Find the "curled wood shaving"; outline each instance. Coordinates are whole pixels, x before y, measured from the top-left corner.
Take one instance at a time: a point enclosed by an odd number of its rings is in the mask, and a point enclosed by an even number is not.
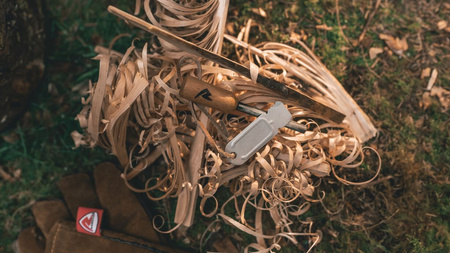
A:
[[[156,10],[152,11],[150,4],[150,0],[145,0],[143,5],[146,14],[150,22],[157,27],[163,28],[182,38],[190,41],[201,47],[214,52],[220,52],[222,45],[222,34],[224,33],[226,23],[222,21],[226,18],[229,0],[191,1],[158,0],[152,1],[156,6]],[[162,45],[166,50],[165,55],[172,57],[177,59],[186,54],[181,50],[166,42],[161,40]]]
[[[154,228],[163,233],[170,233],[182,225],[189,224],[190,212],[195,206],[195,199],[200,198],[200,213],[207,217],[216,216],[245,233],[255,237],[255,242],[246,247],[245,251],[271,252],[280,249],[285,240],[298,245],[300,237],[307,237],[311,249],[322,239],[321,231],[313,231],[312,222],[302,217],[314,202],[322,202],[324,195],[318,196],[317,190],[323,177],[332,176],[344,184],[355,185],[366,185],[378,175],[381,167],[381,160],[370,179],[359,182],[352,182],[343,175],[343,170],[357,170],[364,160],[364,148],[361,143],[376,133],[367,117],[317,58],[300,42],[308,54],[283,44],[267,43],[255,48],[240,40],[228,36],[226,38],[249,51],[241,55],[241,61],[249,63],[257,76],[260,72],[275,77],[293,87],[308,91],[336,108],[342,109],[347,108],[349,121],[339,125],[328,123],[320,125],[311,120],[311,116],[320,117],[298,107],[287,99],[276,95],[252,81],[231,71],[203,62],[200,67],[190,62],[184,62],[177,71],[177,62],[171,58],[173,54],[151,54],[147,44],[140,50],[133,45],[123,54],[104,48],[97,48],[98,55],[95,59],[100,61],[100,75],[98,81],[90,86],[89,96],[81,101],[85,106],[77,117],[86,132],[84,136],[72,133],[78,144],[89,146],[99,145],[111,151],[119,160],[124,170],[123,176],[125,184],[133,191],[147,194],[150,199],[159,200],[170,197],[179,197],[177,211],[181,210],[176,218],[177,225],[167,231],[162,231],[162,226]],[[296,121],[309,127],[307,133],[300,133],[284,128],[270,142],[245,164],[238,166],[232,165],[223,151],[229,139],[235,136],[254,120],[253,116],[225,114],[211,109],[202,110],[178,96],[182,78],[187,75],[198,75],[202,80],[234,92],[240,101],[266,110],[275,100],[284,102]],[[188,37],[195,39],[194,31],[182,31],[169,23],[177,17],[185,17],[191,8],[171,1],[157,1],[157,12],[149,14],[149,1],[145,1],[146,14],[154,21]],[[131,184],[130,180],[150,167],[161,156],[166,166],[146,180],[144,187],[138,188]],[[215,195],[219,187],[228,187],[233,196],[222,204]],[[209,10],[219,1],[205,1],[199,7],[206,13],[204,19],[208,21]],[[226,206],[234,206],[235,213],[226,213]],[[300,220],[300,227],[292,228],[294,219]],[[269,217],[273,224],[262,224]]]
[[[241,55],[240,60],[243,63],[255,61],[259,66],[259,70],[265,74],[273,77],[288,84],[294,88],[300,89],[310,95],[314,98],[342,112],[347,116],[344,122],[363,143],[377,134],[377,130],[369,118],[356,103],[339,82],[307,46],[303,42],[293,39],[295,43],[297,43],[305,50],[303,51],[287,45],[278,43],[262,43],[259,47],[255,47],[245,42],[246,27],[244,28],[237,38],[225,34],[226,39],[234,43],[236,46],[244,49],[246,53]],[[288,99],[281,100],[282,101],[289,104]]]
[[[228,11],[229,0],[193,1],[183,1],[161,0],[153,1],[154,9],[150,8],[150,0],[144,1],[144,10],[150,22],[157,27],[163,28],[182,38],[189,40],[199,46],[216,53],[220,53],[222,46],[226,23],[226,15]],[[197,171],[203,161],[203,156],[205,137],[209,140],[208,135],[201,131],[203,125],[208,124],[208,119],[203,112],[199,117],[201,124],[198,124],[195,130],[196,134],[194,138],[192,151],[187,159],[188,161],[186,172],[189,182],[193,185],[197,185],[198,181]],[[197,195],[197,188],[193,187],[192,190],[184,188],[181,196],[178,201],[175,217],[175,223],[182,223],[186,226],[190,226],[193,221],[195,202],[196,198],[190,199],[186,197],[186,191],[193,191],[188,195]],[[178,59],[186,55],[186,53],[163,40],[159,39],[164,49],[164,55]],[[207,62],[203,62],[205,65],[212,66],[212,63]],[[135,4],[140,7],[140,2]]]
[[[199,121],[197,109],[190,113],[188,102],[179,97],[179,82],[175,61],[160,55],[151,55],[132,46],[123,56],[112,54],[108,57],[101,54],[97,57],[107,74],[103,75],[104,91],[99,90],[99,81],[93,85],[89,97],[84,100],[85,107],[78,117],[88,133],[82,137],[74,133],[79,139],[79,143],[91,146],[97,144],[110,150],[116,155],[124,168],[124,181],[133,191],[146,193],[151,200],[158,200],[169,197],[178,197],[184,191],[185,205],[191,205],[193,199],[200,198],[200,211],[206,218],[216,215],[245,232],[255,236],[258,244],[251,245],[246,249],[277,249],[281,240],[288,240],[297,243],[298,236],[308,236],[313,246],[320,241],[320,233],[307,226],[303,232],[291,231],[292,219],[300,216],[308,210],[311,202],[320,202],[314,197],[321,178],[331,174],[344,184],[363,185],[372,180],[360,183],[348,181],[338,173],[337,168],[355,169],[361,164],[364,155],[360,140],[352,134],[348,126],[331,124],[318,125],[304,119],[298,121],[308,125],[310,130],[303,134],[285,128],[247,163],[240,166],[233,166],[225,156],[211,145],[204,146],[204,163],[198,171],[199,183],[191,184],[185,167],[194,145],[192,137],[203,132],[189,125],[187,121]],[[211,73],[220,74],[222,86],[235,92],[241,100],[263,109],[269,103],[282,99],[261,88],[253,82],[224,69],[202,64],[203,77],[207,78]],[[207,112],[211,118],[222,122],[230,136],[234,136],[245,128],[255,117],[227,115],[215,110]],[[165,172],[155,178],[148,178],[144,188],[135,188],[128,181],[144,170],[160,156],[164,158],[166,165]],[[232,199],[238,215],[237,221],[224,211],[224,206],[232,202],[220,203],[214,196],[220,186],[228,186],[234,195]],[[217,146],[223,149],[229,140],[225,135],[218,134],[217,125],[207,124],[206,133]],[[277,223],[274,235],[266,235],[260,225],[267,214]],[[181,75],[192,74],[198,69],[194,64],[186,64],[181,69]],[[255,224],[250,224],[245,214],[248,209],[255,210]],[[300,108],[291,105],[287,108],[296,116],[305,116]],[[90,125],[98,121],[97,142],[92,136]],[[102,92],[101,103],[95,104],[93,98],[98,92]],[[206,203],[213,203],[214,209],[205,210]],[[183,222],[186,217],[186,211],[178,218]],[[98,112],[99,118],[92,116],[95,108]],[[164,232],[170,232],[184,223],[180,222],[176,227]],[[155,196],[155,190],[161,193]],[[379,166],[374,177],[378,174]]]

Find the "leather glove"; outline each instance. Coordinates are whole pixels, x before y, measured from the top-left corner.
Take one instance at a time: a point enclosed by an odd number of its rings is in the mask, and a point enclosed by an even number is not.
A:
[[[162,245],[160,240],[148,216],[136,197],[125,185],[118,169],[111,163],[102,163],[96,167],[93,174],[95,185],[87,174],[78,174],[65,177],[60,180],[58,186],[64,197],[66,205],[61,201],[39,201],[31,208],[36,221],[37,228],[26,228],[20,234],[15,246],[16,252],[25,253],[39,253],[44,252],[59,253],[66,252],[77,253],[134,252],[138,253],[159,252],[183,252],[176,249]],[[103,209],[103,218],[101,222],[101,237],[78,232],[75,221],[79,207]]]

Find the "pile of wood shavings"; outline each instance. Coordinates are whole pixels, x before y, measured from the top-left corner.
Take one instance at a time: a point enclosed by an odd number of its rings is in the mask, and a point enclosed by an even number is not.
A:
[[[79,145],[93,146],[98,145],[111,151],[118,159],[124,169],[124,181],[133,191],[147,194],[150,199],[156,200],[183,195],[183,201],[178,202],[177,210],[186,210],[174,219],[178,225],[166,232],[171,232],[184,224],[196,199],[200,198],[200,212],[207,217],[218,216],[227,223],[256,238],[256,243],[245,246],[245,251],[254,250],[265,252],[279,250],[286,240],[298,245],[298,238],[307,236],[311,250],[321,239],[321,231],[312,231],[312,223],[302,216],[314,202],[321,202],[325,196],[317,197],[316,190],[323,178],[331,174],[343,184],[363,185],[372,181],[379,173],[381,162],[372,178],[364,182],[352,182],[337,174],[341,168],[357,169],[365,158],[360,139],[353,134],[347,124],[326,123],[319,125],[306,116],[314,115],[287,99],[275,95],[252,81],[229,70],[214,66],[207,62],[201,62],[201,72],[196,64],[187,61],[177,70],[178,61],[165,55],[147,53],[162,50],[149,50],[147,44],[140,50],[133,45],[123,54],[100,47],[96,49],[100,63],[99,80],[92,85],[89,97],[82,102],[86,106],[78,116],[81,126],[85,129],[86,135],[73,135]],[[307,133],[300,133],[284,128],[261,150],[245,164],[238,166],[232,165],[223,151],[227,143],[256,118],[245,115],[229,115],[215,110],[199,107],[180,97],[179,91],[183,78],[187,75],[196,76],[200,73],[203,81],[216,85],[234,92],[240,100],[253,106],[267,110],[275,101],[284,101],[295,120],[308,126]],[[144,188],[136,188],[128,182],[162,156],[166,164],[158,178],[148,178]],[[201,156],[199,168],[190,166],[196,139],[200,134],[206,135],[207,145],[201,145]],[[220,186],[228,187],[232,196],[222,203],[214,196]],[[216,204],[214,210],[205,210],[206,203],[211,201]],[[227,205],[234,205],[235,213],[225,213]],[[292,228],[295,219],[303,220],[300,227]],[[283,70],[287,79],[293,75],[288,70]],[[197,174],[194,181],[189,173],[193,171]],[[271,66],[259,66],[263,71]],[[252,209],[252,217],[245,216]],[[266,224],[269,217],[273,224]]]
[[[236,51],[240,62],[249,65],[255,64],[266,75],[271,76],[293,87],[301,90],[315,99],[345,114],[346,118],[344,122],[356,137],[365,142],[371,139],[377,134],[377,130],[369,118],[346,91],[340,83],[331,73],[318,58],[303,42],[293,38],[291,40],[302,47],[303,51],[291,46],[285,44],[270,42],[261,43],[257,46],[249,45],[248,43],[251,27],[255,25],[253,21],[249,20],[246,26],[242,28],[236,39],[229,35],[224,35],[226,39],[236,45]],[[277,71],[282,72],[282,74],[277,74]],[[320,115],[313,116],[320,118]],[[243,50],[241,53],[239,49]]]

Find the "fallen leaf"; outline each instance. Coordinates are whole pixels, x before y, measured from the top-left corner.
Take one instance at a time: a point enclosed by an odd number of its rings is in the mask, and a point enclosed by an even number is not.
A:
[[[0,177],[5,180],[8,181],[10,181],[11,183],[12,177],[11,175],[10,175],[5,171],[3,166],[0,166]]]
[[[13,132],[7,135],[3,136],[3,140],[7,142],[7,143],[14,144],[19,140],[19,136],[15,133]]]
[[[414,124],[417,129],[423,128],[422,127],[423,125],[425,120],[425,116],[421,116],[420,118],[416,120]]]
[[[432,103],[430,95],[430,92],[427,91],[423,93],[422,97],[422,101],[420,101],[420,106],[424,109],[426,110],[431,104]]]
[[[439,72],[435,69],[433,69],[432,73],[426,88],[427,91],[430,91],[432,88],[437,79],[438,73]]]
[[[369,55],[371,60],[375,59],[376,58],[378,54],[382,53],[384,50],[381,48],[379,48],[373,47],[369,49]]]
[[[13,177],[17,179],[20,179],[21,174],[22,170],[19,168],[20,169],[16,169],[13,173]]]
[[[423,143],[422,141],[422,147],[424,151],[428,153],[432,153],[432,149],[433,150],[431,142],[424,141]]]
[[[289,22],[289,27],[288,25],[287,31],[289,32],[291,40],[306,40],[307,38],[307,36],[302,28],[300,31],[300,34],[299,34],[295,32],[298,28],[298,24],[294,22]]]
[[[431,68],[427,67],[428,68],[423,69],[421,73],[421,77],[420,78],[422,79],[426,77],[429,77],[431,73]]]
[[[21,173],[21,169],[17,169],[13,171],[2,166],[0,166],[0,177],[4,180],[8,181],[9,182],[14,182],[18,180],[20,180]]]
[[[302,36],[294,32],[291,32],[290,35],[290,39],[293,40],[302,40]]]
[[[316,25],[316,29],[329,31],[333,30],[333,28],[326,25],[327,24],[324,24],[320,25]]]
[[[446,28],[448,24],[448,22],[443,20],[441,22],[440,20],[437,24],[438,30],[442,30]]]
[[[406,119],[407,123],[411,125],[414,125],[414,121],[411,115],[408,115]]]
[[[390,50],[388,50],[390,49],[386,47],[387,52],[389,56],[392,56],[393,54],[394,53]]]
[[[291,39],[296,40],[300,40],[302,39],[301,35],[296,33],[295,31],[298,27],[298,24],[294,22],[289,22],[289,25],[287,29],[287,32],[289,32],[290,36]]]
[[[394,38],[393,36],[385,34],[380,34],[379,37],[381,39],[385,41],[385,42],[392,51],[397,54],[401,56],[404,54],[402,53],[408,49],[408,45],[405,37],[401,39],[397,38]]]
[[[442,107],[443,107],[442,112],[446,112],[449,108],[450,104],[450,91],[445,89],[441,87],[433,87],[430,92],[431,96],[437,96]]]
[[[260,7],[258,8],[253,8],[251,9],[253,13],[254,13],[263,17],[266,18],[267,16],[266,12]]]

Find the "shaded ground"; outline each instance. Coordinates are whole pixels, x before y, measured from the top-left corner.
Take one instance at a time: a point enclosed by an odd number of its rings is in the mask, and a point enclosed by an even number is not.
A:
[[[424,91],[430,77],[420,78],[425,68],[436,69],[438,76],[434,86],[450,89],[449,31],[441,29],[439,21],[450,21],[450,6],[442,1],[382,1],[375,12],[375,1],[261,1],[236,1],[231,1],[229,33],[237,33],[250,17],[260,25],[253,37],[254,42],[273,41],[288,43],[290,34],[300,36],[315,52],[374,121],[381,134],[367,144],[377,149],[384,162],[378,181],[368,187],[355,187],[333,184],[332,178],[320,187],[328,194],[324,205],[333,212],[344,201],[344,208],[339,215],[328,214],[321,205],[314,205],[306,215],[315,220],[315,228],[323,231],[324,237],[317,252],[450,252],[449,218],[450,214],[450,183],[449,179],[450,159],[449,112],[444,110],[436,95],[424,100]],[[88,79],[97,80],[97,62],[90,60],[96,54],[92,51],[96,44],[107,46],[113,37],[122,32],[131,32],[135,36],[147,36],[135,29],[131,30],[123,23],[106,13],[106,1],[59,1],[48,1],[47,24],[49,39],[47,45],[46,78],[41,90],[34,97],[24,117],[13,130],[2,134],[0,141],[0,169],[9,175],[0,178],[0,252],[8,252],[10,244],[21,229],[33,224],[30,207],[36,200],[60,197],[54,183],[64,174],[89,171],[100,161],[113,158],[98,148],[91,150],[81,148],[74,150],[70,132],[79,129],[74,119],[80,108],[80,93],[74,88],[87,83]],[[200,237],[211,220],[198,216],[196,225],[188,231],[188,246],[198,250]],[[395,38],[405,39],[408,46],[399,56],[380,38],[380,34],[391,35]],[[211,235],[207,243],[229,236],[234,230],[222,225],[222,230]],[[124,1],[107,1],[131,12],[135,4]],[[380,48],[384,51],[370,60],[370,48]],[[128,48],[131,39],[117,45],[118,50]],[[262,17],[254,8],[264,9],[268,17]],[[286,252],[296,251],[293,246],[282,248]],[[233,57],[232,46],[224,51]],[[240,238],[232,238],[233,243],[240,243]],[[335,13],[338,2],[339,21]],[[161,208],[171,204],[161,202]],[[363,28],[369,18],[367,29]],[[364,36],[357,42],[364,30]]]

